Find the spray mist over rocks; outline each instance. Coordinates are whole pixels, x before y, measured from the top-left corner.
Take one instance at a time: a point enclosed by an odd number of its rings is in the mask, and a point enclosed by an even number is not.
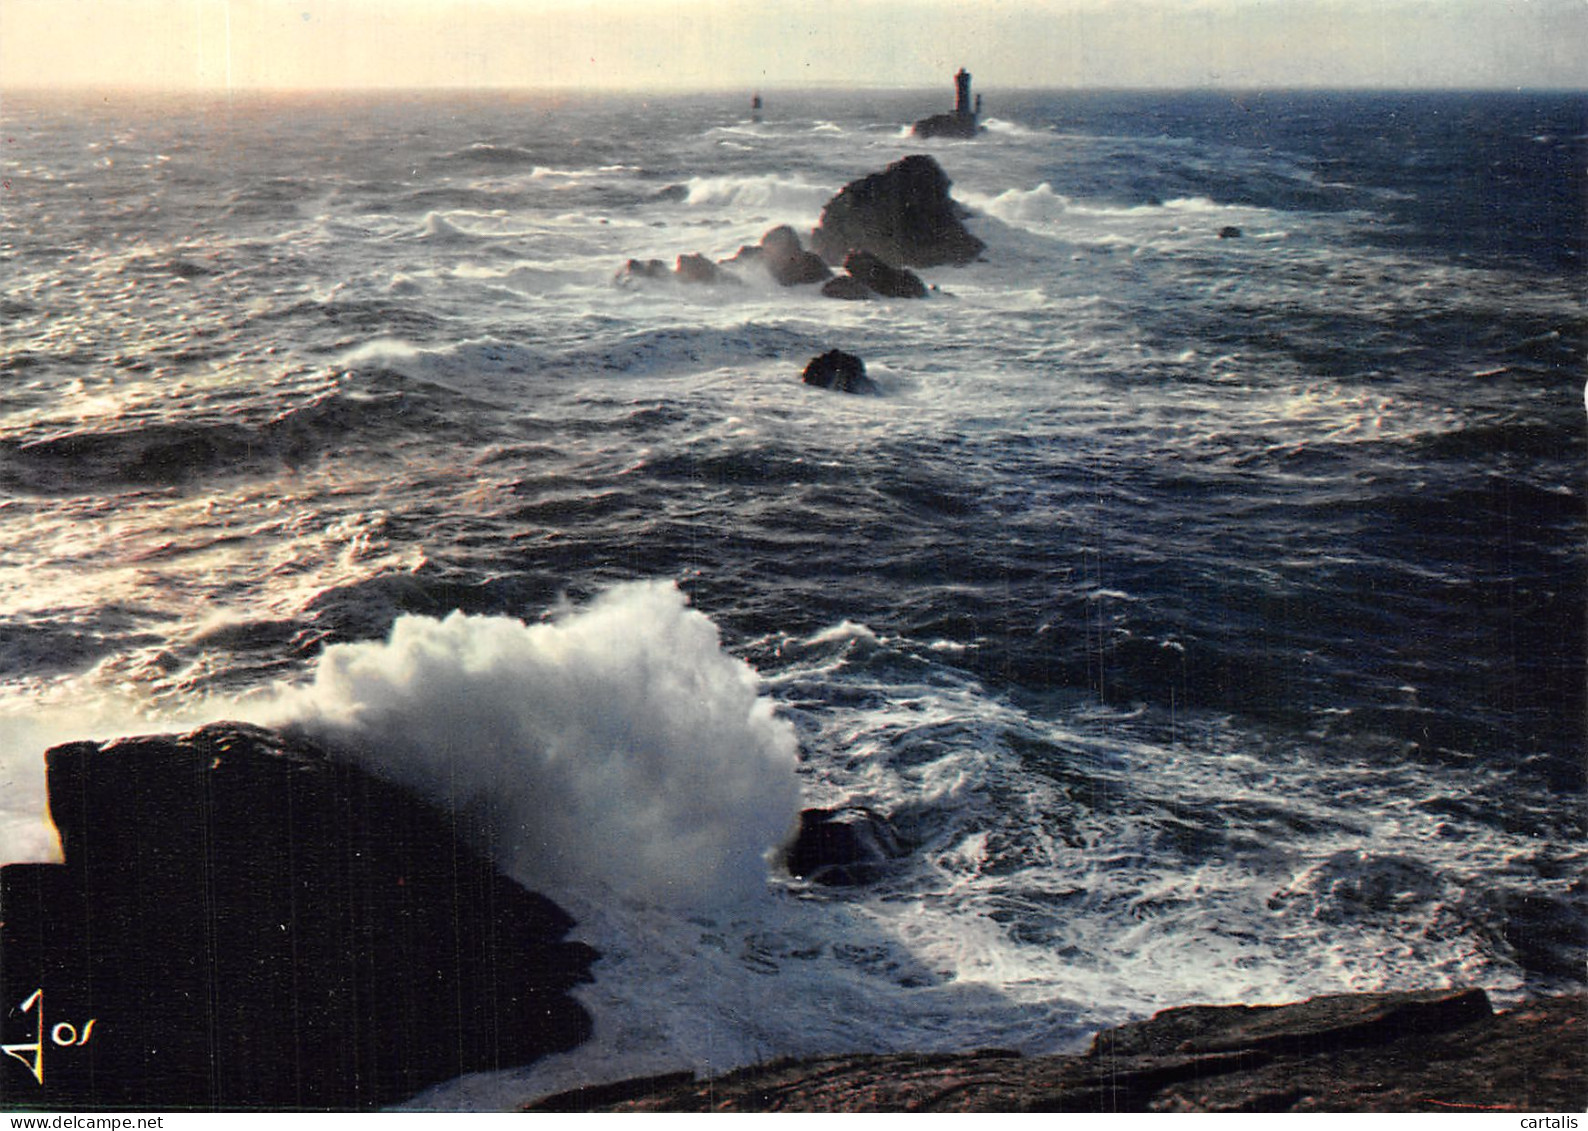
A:
[[[261,721],[307,734],[479,823],[503,866],[520,881],[554,895],[563,889],[602,890],[660,906],[697,907],[740,901],[765,891],[769,856],[794,833],[798,819],[797,742],[792,724],[775,716],[750,665],[723,652],[717,627],[670,581],[617,586],[587,605],[535,626],[501,616],[401,617],[386,641],[333,645],[321,656],[312,684],[282,693]]]

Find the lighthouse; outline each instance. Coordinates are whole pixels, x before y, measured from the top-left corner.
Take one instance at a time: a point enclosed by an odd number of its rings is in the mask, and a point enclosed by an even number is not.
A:
[[[920,138],[941,137],[973,138],[980,130],[978,119],[981,111],[981,96],[977,95],[972,100],[971,83],[972,75],[961,66],[954,77],[956,95],[954,109],[951,113],[939,114],[917,121],[912,128],[913,135]]]
[[[954,77],[956,89],[956,100],[954,113],[958,116],[973,115],[970,96],[971,76],[962,66]]]

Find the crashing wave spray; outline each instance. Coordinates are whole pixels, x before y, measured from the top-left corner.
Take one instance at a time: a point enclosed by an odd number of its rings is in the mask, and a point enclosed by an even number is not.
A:
[[[335,645],[324,652],[311,685],[281,694],[262,721],[301,730],[483,823],[502,864],[522,880],[552,891],[599,886],[631,898],[673,906],[701,906],[741,899],[765,889],[768,858],[794,831],[799,803],[795,731],[761,695],[753,669],[722,651],[718,630],[671,582],[620,585],[584,607],[537,626],[496,616],[402,617],[386,641]]]

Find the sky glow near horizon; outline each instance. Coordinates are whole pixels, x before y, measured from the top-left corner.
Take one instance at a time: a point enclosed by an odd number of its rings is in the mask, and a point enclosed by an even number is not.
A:
[[[1588,88],[1588,0],[693,0],[0,0],[0,85],[15,88],[93,86],[176,90],[341,89],[455,87],[505,88],[730,89],[814,86],[938,86],[961,64],[985,87],[1134,87]]]

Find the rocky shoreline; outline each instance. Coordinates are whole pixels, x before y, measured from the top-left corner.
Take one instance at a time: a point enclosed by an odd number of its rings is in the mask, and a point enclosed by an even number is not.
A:
[[[302,737],[237,723],[215,723],[187,734],[65,744],[46,752],[50,810],[63,849],[63,862],[0,867],[1,1107],[34,1109],[353,1110],[386,1107],[463,1074],[521,1066],[588,1040],[593,1022],[571,990],[592,978],[596,952],[569,937],[574,922],[558,906],[505,877],[456,819]],[[525,1110],[577,1111],[1580,1111],[1588,1094],[1588,993],[1539,999],[1497,1014],[1481,989],[1325,996],[1283,1006],[1187,1006],[1099,1034],[1085,1055],[1024,1056],[1004,1049],[929,1055],[854,1055],[772,1063],[701,1081],[688,1073],[589,1087],[541,1099]],[[818,884],[862,884],[909,849],[884,814],[855,807],[805,810],[784,866]]]
[[[1482,989],[1326,996],[1281,1006],[1189,1006],[1100,1033],[1084,1055],[1025,1056],[1004,1050],[928,1055],[856,1055],[773,1062],[701,1081],[686,1073],[574,1090],[539,1100],[524,1110],[576,1112],[1284,1112],[1578,1112],[1588,1100],[1588,994],[1542,998],[1496,1014]]]

